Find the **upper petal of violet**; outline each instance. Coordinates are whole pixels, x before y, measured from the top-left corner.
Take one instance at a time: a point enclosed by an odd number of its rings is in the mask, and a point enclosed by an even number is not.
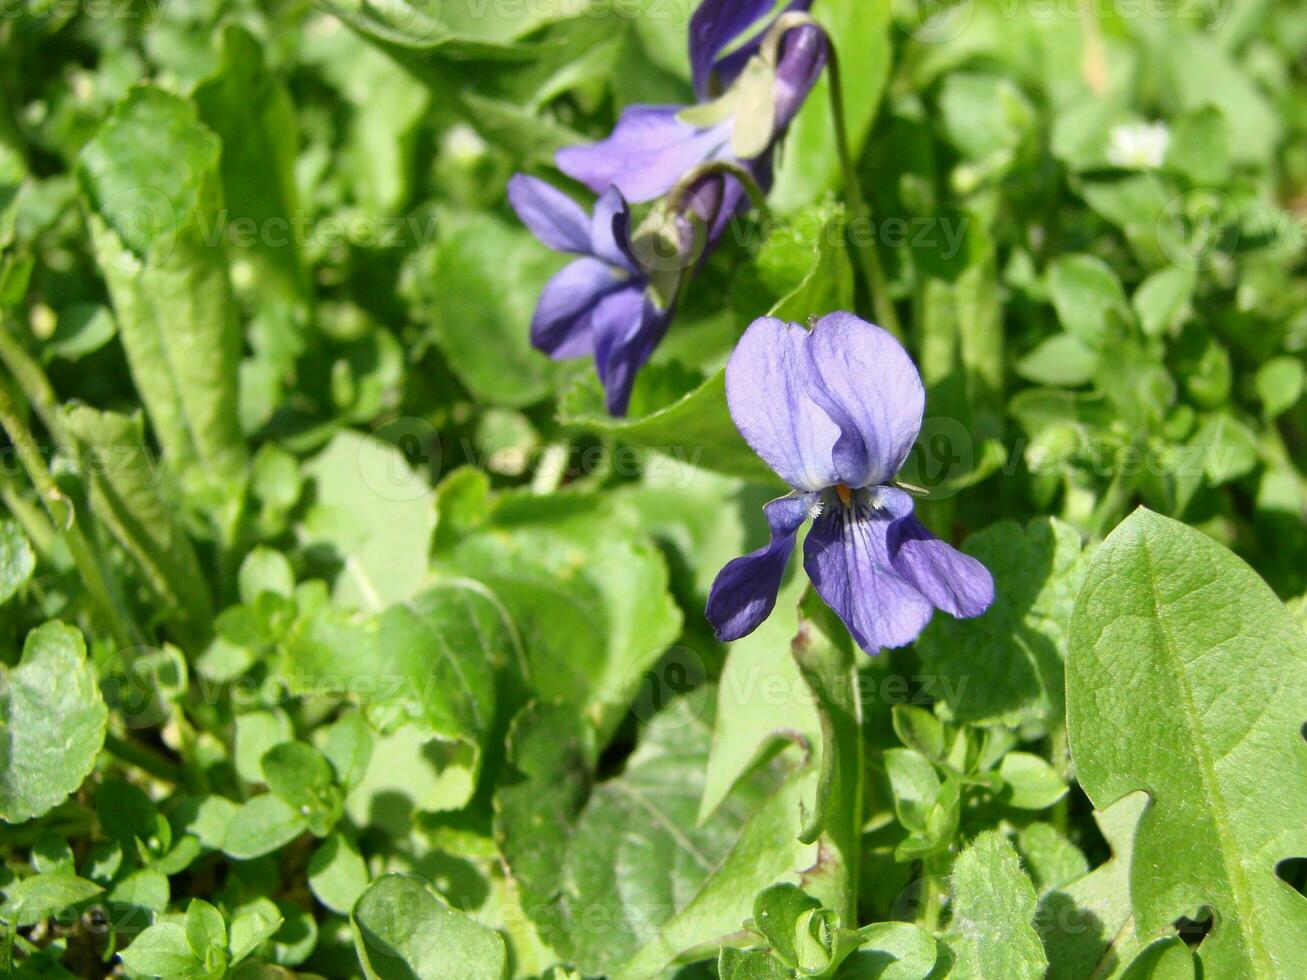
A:
[[[508,183],[508,200],[522,222],[543,244],[557,251],[585,254],[591,254],[591,220],[576,202],[544,181],[522,174],[515,174]]]
[[[924,408],[925,392],[919,373],[903,346],[890,333],[847,312],[832,313],[816,322],[805,349],[811,364],[809,395],[840,429],[833,455],[838,481],[855,488],[886,483],[900,470],[919,434]]]
[[[560,170],[599,194],[611,185],[617,187],[626,199],[633,202],[649,201],[666,193],[686,174],[699,165],[720,155],[730,141],[730,122],[703,129],[679,119],[684,106],[636,105],[625,110],[609,137],[596,143],[562,148],[554,157]]]
[[[804,327],[765,317],[755,321],[742,336],[726,367],[726,395],[731,416],[748,445],[791,487],[808,491],[821,490],[840,482],[831,452],[841,431],[809,395],[816,382],[806,347],[810,337]]]

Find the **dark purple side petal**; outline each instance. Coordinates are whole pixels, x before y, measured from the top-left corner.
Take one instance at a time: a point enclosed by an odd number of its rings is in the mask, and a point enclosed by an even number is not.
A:
[[[507,189],[509,201],[522,222],[543,244],[555,250],[585,255],[591,253],[590,219],[576,202],[544,181],[522,174],[517,174],[509,180]]]
[[[637,373],[647,361],[665,334],[673,311],[658,309],[637,284],[632,283],[607,297],[596,307],[592,316],[596,369],[605,392],[607,410],[616,418],[626,414]]]
[[[768,545],[745,556],[734,559],[722,568],[711,587],[706,608],[706,616],[720,641],[731,642],[753,632],[772,612],[798,529],[806,519],[816,496],[811,494],[779,498],[765,505],[764,510],[770,530],[770,541]]]
[[[809,396],[814,384],[807,349],[809,334],[800,326],[765,317],[755,321],[741,338],[726,367],[726,394],[731,417],[749,446],[792,488],[809,491],[820,490],[839,482],[831,452],[841,431]]]
[[[840,434],[833,453],[839,481],[856,488],[887,483],[902,467],[920,431],[925,395],[919,372],[903,346],[887,331],[841,311],[824,317],[816,323],[807,345],[813,381],[808,394],[839,427]]]
[[[936,607],[956,617],[967,618],[978,616],[985,612],[993,602],[995,592],[993,578],[982,562],[955,549],[929,532],[913,514],[893,523],[888,538],[888,545],[893,567],[905,581],[909,582]]]
[[[608,265],[594,258],[581,258],[569,264],[551,278],[542,291],[533,316],[531,332],[532,345],[556,359],[585,356],[594,352],[592,314],[605,298],[624,284]]]
[[[630,231],[630,208],[616,187],[610,186],[602,192],[595,204],[590,231],[591,253],[616,267],[635,274],[638,270],[630,259],[626,245],[629,241]]]
[[[555,157],[559,170],[598,193],[614,185],[628,201],[640,202],[652,200],[664,194],[696,166],[720,155],[730,140],[730,122],[702,130],[677,118],[684,107],[639,105],[626,108],[609,138],[592,144],[562,148]]]
[[[783,40],[776,76],[775,97],[775,135],[779,140],[803,105],[825,66],[827,59],[827,35],[820,27],[806,25],[788,31]]]
[[[731,46],[732,42],[774,7],[774,0],[704,0],[691,20],[690,43],[692,75],[697,93],[702,100],[717,91],[724,91],[738,76],[750,58],[758,52],[767,27],[760,29],[744,44],[718,60],[718,55]],[[808,11],[812,4],[812,0],[793,0],[783,12]],[[715,72],[716,86],[712,85]],[[703,24],[697,24],[702,16]]]
[[[839,615],[857,644],[868,654],[910,643],[918,636],[933,614],[933,604],[895,570],[890,559],[887,536],[896,515],[887,509],[847,508],[834,501],[815,522],[804,543],[804,565],[813,584],[824,601]]]

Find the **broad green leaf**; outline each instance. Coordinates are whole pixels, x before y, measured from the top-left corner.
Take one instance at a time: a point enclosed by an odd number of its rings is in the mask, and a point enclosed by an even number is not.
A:
[[[311,830],[318,836],[324,836],[339,817],[344,795],[337,784],[334,771],[330,763],[317,749],[303,742],[288,741],[275,746],[263,755],[261,762],[264,779],[270,790],[306,819]]]
[[[700,690],[649,719],[640,744],[621,775],[596,785],[586,798],[593,749],[590,735],[555,709],[529,708],[515,724],[510,762],[525,778],[501,789],[497,798],[497,837],[543,939],[587,974],[641,977],[656,975],[678,952],[738,930],[760,889],[810,864],[816,849],[797,843],[799,778],[792,777],[776,791],[774,774],[766,771],[739,787],[706,823],[695,823],[711,729],[712,691]]]
[[[949,976],[964,980],[986,980],[1001,977],[1005,980],[1037,979],[1043,977],[1047,962],[1034,921],[1036,909],[1036,894],[1013,846],[997,831],[985,831],[955,860],[952,877],[952,922],[946,937],[954,960]]]
[[[212,600],[191,541],[162,495],[165,461],[146,448],[141,417],[102,412],[81,404],[65,410],[66,428],[79,447],[89,483],[92,510],[137,563],[153,591],[165,602],[168,617],[178,619],[182,633],[198,645],[207,638],[213,619]]]
[[[341,914],[348,914],[367,887],[369,878],[367,867],[354,844],[340,833],[334,833],[325,839],[312,855],[308,867],[308,883],[315,897],[326,907]]]
[[[54,620],[31,631],[26,638],[21,659],[15,668],[0,666],[0,754],[0,818],[14,824],[44,814],[74,792],[91,771],[104,740],[108,712],[101,697],[93,668],[88,663],[85,643],[79,630]]]
[[[221,169],[225,206],[220,227],[236,261],[249,263],[254,273],[251,280],[258,295],[268,301],[298,304],[309,295],[309,281],[301,258],[301,216],[293,170],[300,143],[295,109],[286,86],[266,68],[259,41],[244,27],[229,24],[222,34],[222,68],[192,94],[202,122],[222,140]],[[227,235],[228,228],[243,231],[247,226],[255,229],[252,236]]]
[[[1089,864],[1083,852],[1051,823],[1035,822],[1022,828],[1017,836],[1017,845],[1023,861],[1041,898],[1041,921],[1045,907],[1045,898],[1052,891],[1084,877],[1090,873]],[[1041,931],[1047,951],[1049,945],[1047,935]]]
[[[429,980],[501,980],[508,966],[503,938],[460,911],[447,906],[422,878],[413,875],[389,874],[375,880],[355,905],[350,920],[358,957],[368,980],[397,980],[419,977]]]
[[[36,559],[30,543],[20,527],[16,522],[4,518],[0,523],[0,605],[12,598],[31,576],[35,568]]]
[[[1093,350],[1111,350],[1111,344],[1132,324],[1132,314],[1118,277],[1104,261],[1089,255],[1072,255],[1058,259],[1049,270],[1049,292],[1059,320],[1067,331]]]
[[[119,955],[125,968],[134,976],[169,978],[188,978],[205,976],[204,965],[193,953],[188,942],[186,928],[178,921],[166,920],[151,925],[137,936]]]
[[[998,770],[1005,784],[999,798],[1008,805],[1020,809],[1038,810],[1047,808],[1067,794],[1067,786],[1052,765],[1039,756],[1024,752],[1009,752],[1004,756]]]
[[[1194,956],[1183,939],[1178,936],[1171,936],[1156,940],[1143,949],[1122,975],[1122,980],[1194,980],[1196,967]]]
[[[442,240],[436,256],[434,278],[429,284],[434,340],[459,379],[480,402],[519,408],[539,401],[552,391],[563,368],[530,345],[532,314],[543,286],[562,263],[527,231],[482,215]]]
[[[263,756],[275,746],[293,738],[291,722],[285,712],[279,709],[265,709],[242,713],[236,717],[233,760],[237,773],[244,782],[255,784],[262,783],[264,779],[262,764]]]
[[[918,926],[904,922],[881,922],[865,926],[857,931],[863,945],[843,962],[836,974],[837,980],[924,980],[933,973],[937,959],[936,942],[930,934]]]
[[[892,58],[892,19],[889,4],[868,4],[853,0],[839,0],[815,5],[812,12],[830,34],[840,63],[845,120],[854,159],[858,158],[870,134],[889,77]],[[778,209],[787,213],[814,201],[839,184],[842,174],[832,122],[831,73],[829,66],[810,93],[804,107],[791,124],[771,198]]]
[[[1138,930],[1147,937],[1204,905],[1213,910],[1216,921],[1197,951],[1205,974],[1217,976],[1286,976],[1307,972],[1307,904],[1275,874],[1278,861],[1307,854],[1307,835],[1292,814],[1303,809],[1303,787],[1307,785],[1307,746],[1302,737],[1301,705],[1307,702],[1307,678],[1291,666],[1307,656],[1307,637],[1267,586],[1244,563],[1196,530],[1141,508],[1118,528],[1097,551],[1075,605],[1067,679],[1069,735],[1081,786],[1100,808],[1136,790],[1145,789],[1152,799],[1136,834],[1130,889]]]
[[[362,34],[389,47],[412,50],[460,61],[470,58],[522,58],[535,53],[540,46],[521,40],[543,27],[566,18],[604,13],[598,0],[544,0],[529,7],[483,5],[473,0],[456,0],[442,3],[429,0],[396,0],[372,4],[363,0],[332,0],[324,6]]]
[[[1129,891],[1134,842],[1139,820],[1149,800],[1144,793],[1129,794],[1105,809],[1094,813],[1094,817],[1112,850],[1112,857],[1084,876],[1043,895],[1038,918],[1052,976],[1074,978],[1091,977],[1098,969],[1117,969],[1109,974],[1115,977],[1141,946],[1134,924]]]
[[[1045,339],[1016,363],[1013,368],[1021,377],[1037,384],[1073,388],[1086,384],[1094,378],[1098,365],[1098,355],[1077,336],[1069,333],[1061,333]]]
[[[222,488],[240,476],[246,455],[237,418],[237,375],[240,340],[223,251],[204,236],[213,226],[222,207],[218,139],[197,120],[194,105],[161,89],[145,86],[133,89],[79,155],[77,172],[100,268],[107,283],[134,381],[159,440],[185,486]]]
[[[6,897],[0,908],[0,919],[17,928],[26,928],[94,897],[104,891],[99,885],[67,872],[48,872],[31,876],[6,889]]]
[[[720,949],[717,965],[717,973],[719,980],[789,980],[793,975],[793,971],[768,952],[756,950],[741,950],[725,946]]]
[[[234,911],[230,925],[228,946],[231,962],[236,963],[252,953],[257,947],[276,933],[282,924],[283,918],[275,904],[267,898],[258,898],[241,906]]]
[[[951,715],[963,721],[984,722],[1036,719],[1061,727],[1066,631],[1084,567],[1079,536],[1071,527],[1051,517],[1030,522],[1025,528],[1006,521],[976,534],[965,543],[963,550],[982,561],[995,577],[996,599],[988,613],[970,621],[936,615],[916,646],[928,671],[941,677],[940,689]]]
[[[280,797],[270,792],[252,798],[241,807],[240,812],[233,815],[223,838],[222,849],[227,855],[238,860],[245,860],[268,854],[289,843],[308,829],[308,822],[304,815]]]
[[[377,612],[390,604],[411,598],[427,579],[428,553],[436,521],[431,492],[426,476],[411,467],[399,449],[349,430],[337,433],[325,449],[305,465],[304,472],[314,480],[315,496],[304,533],[310,540],[330,546],[341,565],[333,595],[340,604]]]
[[[523,684],[546,700],[561,699],[583,708],[606,744],[619,720],[625,715],[645,673],[679,634],[682,614],[669,595],[667,563],[655,545],[635,527],[633,515],[597,497],[580,494],[541,499],[520,495],[503,497],[488,524],[436,558],[441,584],[456,591],[466,591],[500,612],[512,659],[508,665]]]

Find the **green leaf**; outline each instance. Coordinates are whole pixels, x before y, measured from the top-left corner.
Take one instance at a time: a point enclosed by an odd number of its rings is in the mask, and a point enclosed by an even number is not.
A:
[[[1215,187],[1228,183],[1231,167],[1231,150],[1227,123],[1221,111],[1213,106],[1208,105],[1180,117],[1174,124],[1166,157],[1166,167],[1184,176],[1194,187]]]
[[[1199,277],[1193,271],[1179,267],[1170,267],[1155,272],[1145,280],[1133,294],[1131,302],[1145,334],[1151,337],[1160,336],[1176,328],[1192,301]]]
[[[430,488],[425,476],[412,469],[399,449],[349,430],[337,433],[323,451],[305,464],[304,471],[315,483],[315,503],[306,528],[311,539],[333,548],[342,566],[332,595],[340,604],[377,612],[392,603],[412,598],[427,579],[428,553],[436,521]]]
[[[166,603],[168,617],[177,619],[184,634],[198,644],[206,638],[213,622],[212,600],[192,543],[161,493],[164,462],[146,447],[141,417],[99,411],[84,405],[73,405],[65,411],[65,423],[80,452],[89,481],[91,509],[137,563],[154,592]]]
[[[1307,973],[1307,947],[1299,940],[1307,926],[1307,905],[1276,876],[1276,861],[1307,854],[1307,836],[1293,814],[1307,805],[1307,746],[1301,736],[1301,705],[1307,702],[1307,678],[1287,666],[1307,657],[1307,637],[1267,586],[1243,562],[1197,531],[1141,508],[1113,532],[1095,555],[1076,603],[1067,678],[1069,735],[1081,785],[1099,808],[1142,788],[1153,798],[1136,835],[1130,890],[1139,932],[1150,936],[1203,905],[1215,911],[1215,924],[1197,951],[1206,976],[1275,976]]]
[[[812,13],[827,30],[840,62],[845,121],[854,160],[858,159],[870,133],[890,75],[892,14],[887,4],[868,4],[853,0],[837,0],[816,5]],[[838,184],[842,176],[838,151],[834,136],[830,88],[832,81],[829,67],[821,76],[791,125],[785,141],[791,151],[784,153],[771,197],[776,209],[788,213],[814,201]]]
[[[1060,258],[1050,267],[1048,278],[1051,299],[1064,329],[1093,350],[1110,350],[1110,346],[1132,324],[1133,316],[1118,278],[1109,266],[1100,259],[1089,255],[1073,255]]]
[[[1101,963],[1127,963],[1141,944],[1134,925],[1129,889],[1136,828],[1149,800],[1144,793],[1133,793],[1095,813],[1094,817],[1113,852],[1111,858],[1087,874],[1044,895],[1042,899],[1039,919],[1052,976],[1089,977]]]
[[[682,615],[668,593],[669,576],[665,560],[655,544],[636,528],[632,515],[600,497],[579,495],[543,498],[518,495],[502,498],[490,523],[437,558],[443,584],[499,611],[511,645],[500,650],[513,657],[507,665],[536,696],[584,707],[604,744],[628,709],[645,672],[678,636]],[[520,697],[506,709],[512,711],[521,704]]]
[[[1013,368],[1021,377],[1038,384],[1060,387],[1080,387],[1093,379],[1098,367],[1098,354],[1075,334],[1063,333],[1045,339],[1016,363]]]
[[[169,920],[153,924],[140,933],[119,955],[126,970],[136,976],[171,978],[205,977],[204,965],[194,954],[189,946],[186,928],[178,922]]]
[[[14,824],[44,814],[74,792],[91,771],[104,740],[108,713],[101,696],[93,668],[88,664],[85,643],[79,630],[54,620],[29,632],[17,667],[0,666],[0,730],[6,734],[0,742],[0,818]]]
[[[221,951],[224,961],[228,942],[226,924],[222,914],[212,905],[200,899],[192,899],[187,908],[184,927],[188,945],[195,957],[202,962],[206,962],[214,949]]]
[[[1067,793],[1067,786],[1054,768],[1041,757],[1026,752],[1009,752],[1004,756],[998,771],[1005,784],[999,798],[1008,805],[1020,809],[1039,810],[1051,806]]]
[[[346,916],[367,887],[369,878],[367,868],[355,845],[339,832],[329,835],[314,852],[308,865],[308,884],[314,895],[325,907]]]
[[[0,907],[0,919],[17,928],[26,928],[96,896],[104,890],[98,885],[68,872],[48,872],[25,878],[15,886],[7,887],[5,901]]]
[[[289,843],[308,829],[308,821],[301,813],[276,794],[266,793],[252,798],[242,806],[239,813],[234,814],[224,836],[222,850],[229,856],[238,860],[246,860],[270,853]]]
[[[288,716],[279,709],[248,711],[237,716],[233,759],[237,773],[246,783],[258,784],[264,781],[262,759],[266,752],[276,745],[292,739],[292,727]]]
[[[240,477],[246,454],[237,416],[236,380],[241,342],[222,250],[206,240],[205,229],[213,230],[222,205],[218,139],[198,121],[192,104],[159,88],[144,86],[133,89],[81,152],[76,173],[87,211],[100,269],[107,282],[133,378],[159,441],[187,487],[222,486]]]
[[[1039,935],[1033,925],[1036,908],[1036,894],[1013,846],[998,832],[988,831],[979,835],[954,863],[951,894],[952,922],[946,938],[955,961],[949,976],[965,980],[985,980],[1000,977],[1010,980],[1043,978],[1047,963]]]
[[[283,922],[283,918],[275,904],[266,898],[259,898],[238,908],[233,915],[229,931],[228,946],[231,964],[235,964],[249,955],[265,941],[277,933]]]
[[[593,737],[561,708],[527,708],[514,725],[509,762],[524,778],[501,788],[496,798],[496,838],[522,891],[523,904],[549,944],[586,973],[640,978],[656,973],[681,951],[738,930],[760,889],[811,864],[816,848],[797,843],[799,793],[812,791],[793,777],[775,791],[775,775],[765,771],[741,785],[706,823],[695,823],[711,729],[712,691],[700,689],[651,718],[622,775],[590,788]],[[604,922],[600,932],[587,923]]]
[[[259,41],[244,27],[230,23],[222,34],[222,64],[218,73],[195,89],[193,96],[201,121],[222,140],[221,172],[226,208],[221,216],[223,231],[249,226],[256,230],[239,257],[253,266],[253,286],[263,299],[297,305],[310,295],[309,281],[302,261],[298,222],[302,219],[294,177],[299,138],[295,109],[286,86],[266,68]],[[244,243],[244,239],[226,235],[229,244]]]
[[[783,883],[768,887],[758,894],[753,905],[753,927],[768,940],[772,950],[786,962],[796,966],[799,961],[799,953],[796,947],[796,931],[799,926],[799,921],[805,914],[822,908],[821,902],[807,894],[795,884]]]
[[[537,402],[552,391],[563,368],[531,346],[529,329],[537,299],[548,278],[560,268],[559,257],[546,250],[527,232],[482,215],[442,241],[437,254],[434,279],[430,283],[434,340],[458,377],[480,402],[517,408]]]
[[[358,900],[350,919],[359,960],[369,980],[398,980],[420,976],[426,980],[466,980],[471,977],[498,980],[506,974],[507,954],[500,935],[445,904],[423,880],[415,875],[389,874],[377,879]]]
[[[1259,367],[1255,378],[1257,393],[1263,405],[1267,418],[1275,418],[1292,408],[1301,398],[1304,388],[1304,365],[1298,357],[1284,356],[1267,361]]]
[[[1196,966],[1193,955],[1183,939],[1178,936],[1157,939],[1142,950],[1121,975],[1122,980],[1195,980]]]
[[[29,541],[17,523],[4,518],[0,523],[0,605],[12,598],[31,576],[35,568],[36,558]]]
[[[717,967],[719,980],[789,980],[794,972],[768,952],[755,950],[745,951],[724,945],[719,952]]]
[[[339,817],[343,803],[343,792],[337,784],[334,770],[326,758],[317,749],[303,742],[288,741],[273,747],[262,758],[262,769],[268,788],[308,821],[308,825],[315,835],[324,836]]]
[[[1001,522],[969,538],[963,550],[982,561],[995,577],[996,600],[988,612],[975,620],[959,620],[937,615],[916,644],[926,670],[939,677],[939,687],[951,715],[964,721],[987,722],[1035,719],[1060,726],[1063,700],[1063,661],[1070,614],[1085,567],[1079,536],[1071,527],[1053,518],[1034,519],[1024,528],[1012,522]]]
[[[287,598],[293,598],[295,582],[293,570],[289,562],[281,552],[260,545],[248,553],[242,561],[238,574],[238,586],[241,602],[253,606],[261,593],[268,592]]]
[[[925,930],[913,924],[904,922],[881,922],[865,926],[857,931],[863,945],[843,962],[835,975],[840,980],[922,980],[931,975],[937,960],[936,942]]]

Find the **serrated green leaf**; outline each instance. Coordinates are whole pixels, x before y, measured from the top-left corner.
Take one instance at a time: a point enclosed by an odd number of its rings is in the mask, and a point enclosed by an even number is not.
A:
[[[13,521],[5,519],[0,521],[0,605],[12,598],[31,576],[35,568],[36,559],[30,543],[20,527]]]
[[[949,976],[965,980],[987,980],[1001,976],[1007,980],[1039,980],[1048,965],[1034,922],[1037,896],[1014,848],[1000,833],[988,831],[978,836],[958,857],[953,867],[951,895],[952,922],[947,935],[954,962]]]
[[[43,814],[73,793],[90,772],[104,740],[108,713],[96,682],[96,674],[87,662],[85,642],[79,630],[54,620],[31,631],[26,638],[21,659],[15,668],[0,666],[0,748],[0,818],[14,824]]]
[[[1276,876],[1276,861],[1307,853],[1307,837],[1290,814],[1307,781],[1307,744],[1302,740],[1300,707],[1307,699],[1302,672],[1285,668],[1307,656],[1307,638],[1267,586],[1245,564],[1196,530],[1141,508],[1114,531],[1094,557],[1074,609],[1068,670],[1068,720],[1072,751],[1081,785],[1100,808],[1140,788],[1153,797],[1136,838],[1130,892],[1140,933],[1150,935],[1203,905],[1214,909],[1216,922],[1198,950],[1205,974],[1275,976],[1307,971],[1307,948],[1299,939],[1307,925],[1307,906]]]

